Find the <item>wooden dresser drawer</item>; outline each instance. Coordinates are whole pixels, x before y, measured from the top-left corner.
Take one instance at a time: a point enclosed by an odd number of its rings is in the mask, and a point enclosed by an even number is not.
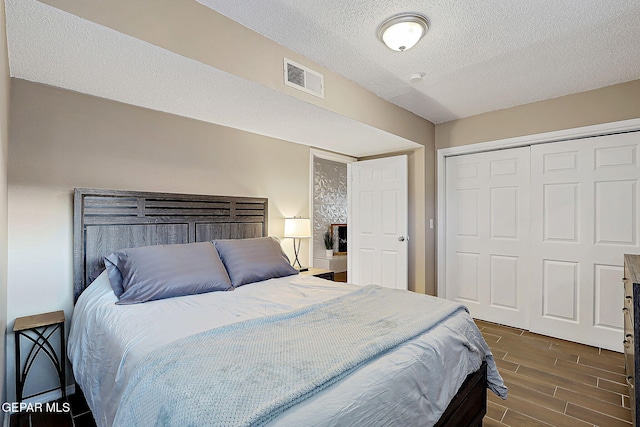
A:
[[[636,411],[632,408],[636,408],[636,399],[635,386],[635,382],[633,377],[627,377],[627,383],[629,391],[630,402],[630,406],[632,409],[632,420],[633,426],[636,426]]]
[[[629,321],[629,332],[633,333],[633,320],[634,316],[633,301],[633,284],[629,279],[623,279],[624,291],[624,306],[623,311],[625,314],[625,334],[627,331],[627,321]]]
[[[634,340],[632,334],[625,334],[624,347],[625,365],[627,376],[633,376],[632,374],[634,371]]]
[[[630,255],[626,254],[624,257],[624,272],[625,276],[623,280],[624,288],[624,300],[623,304],[624,322],[624,346],[625,368],[627,383],[630,399],[630,403],[633,425],[635,426],[640,414],[640,399],[638,395],[638,380],[640,377],[640,367],[635,358],[636,353],[640,354],[640,255]]]

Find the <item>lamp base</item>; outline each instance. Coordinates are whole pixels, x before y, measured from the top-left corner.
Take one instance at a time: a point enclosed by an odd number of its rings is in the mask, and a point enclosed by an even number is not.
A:
[[[293,261],[292,266],[300,272],[308,271],[309,267],[302,267],[298,258],[300,247],[300,239],[295,239],[294,237],[293,242],[293,243],[295,258],[294,263]],[[298,244],[296,247],[296,240],[298,240]],[[297,263],[297,268],[296,266]]]

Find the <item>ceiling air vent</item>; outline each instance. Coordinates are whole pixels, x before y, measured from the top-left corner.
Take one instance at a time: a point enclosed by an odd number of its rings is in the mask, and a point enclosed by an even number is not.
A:
[[[284,79],[285,85],[292,87],[321,98],[324,98],[324,82],[323,75],[288,59],[284,57]]]

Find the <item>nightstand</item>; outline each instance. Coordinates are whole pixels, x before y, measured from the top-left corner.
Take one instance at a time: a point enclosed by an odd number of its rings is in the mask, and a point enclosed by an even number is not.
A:
[[[47,313],[17,318],[13,328],[15,339],[16,391],[16,402],[20,402],[24,399],[23,392],[28,373],[35,359],[42,350],[48,356],[56,368],[59,379],[63,399],[66,399],[65,375],[66,361],[65,338],[65,332],[64,328],[65,318],[63,310]],[[21,336],[27,338],[32,344],[27,356],[24,367],[21,366],[20,347],[20,340]],[[49,340],[57,331],[60,335],[60,350],[58,354]]]
[[[310,267],[307,271],[301,272],[300,275],[305,276],[313,276],[321,278],[332,281],[334,280],[334,271],[330,270],[323,269]]]

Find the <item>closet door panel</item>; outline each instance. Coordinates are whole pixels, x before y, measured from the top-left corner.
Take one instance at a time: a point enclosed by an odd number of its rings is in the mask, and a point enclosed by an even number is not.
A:
[[[464,303],[476,318],[524,328],[528,327],[529,212],[529,147],[451,157],[446,159],[446,298]]]
[[[623,298],[623,291],[619,285],[622,275],[623,253],[640,253],[638,234],[639,228],[638,205],[640,166],[637,154],[640,141],[639,132],[536,145],[531,147],[531,262],[532,294],[530,312],[531,331],[622,352],[623,320],[618,301]]]

